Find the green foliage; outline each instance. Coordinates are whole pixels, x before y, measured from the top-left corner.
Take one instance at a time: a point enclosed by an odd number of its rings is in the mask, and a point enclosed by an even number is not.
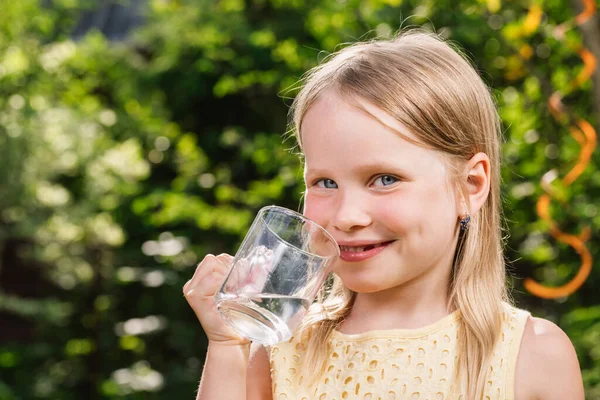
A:
[[[111,42],[95,30],[75,42],[70,36],[82,13],[97,3],[83,0],[21,0],[4,3],[0,18],[0,146],[4,168],[0,169],[0,320],[7,323],[6,342],[0,345],[0,399],[186,398],[194,395],[207,345],[199,324],[181,296],[181,288],[204,253],[234,252],[257,210],[268,203],[299,209],[302,190],[301,164],[293,140],[282,140],[294,86],[304,72],[342,44],[376,36],[386,37],[402,26],[416,25],[435,30],[462,46],[495,92],[506,130],[503,177],[505,213],[509,224],[508,258],[514,261],[517,301],[537,315],[559,322],[577,345],[589,398],[600,399],[600,312],[594,304],[600,281],[596,270],[579,293],[559,301],[544,301],[525,294],[519,280],[527,275],[556,286],[572,278],[581,262],[572,248],[557,243],[534,212],[542,175],[553,169],[563,178],[578,158],[579,146],[564,124],[554,121],[545,105],[552,90],[564,90],[582,67],[578,55],[552,35],[552,29],[574,13],[565,2],[546,2],[541,28],[529,33],[523,26],[527,9],[514,2],[485,1],[469,2],[398,0],[297,1],[269,0],[150,0],[145,11],[145,23],[122,42]],[[566,188],[553,181],[558,196],[550,210],[563,230],[576,234],[589,225],[593,234],[588,244],[595,261],[600,255],[597,246],[600,223],[596,200],[600,194],[600,172],[593,162],[575,184]],[[564,99],[576,114],[598,124],[591,108],[591,85]],[[575,30],[567,35],[570,44],[582,41]],[[22,278],[13,285],[6,284],[14,274]]]

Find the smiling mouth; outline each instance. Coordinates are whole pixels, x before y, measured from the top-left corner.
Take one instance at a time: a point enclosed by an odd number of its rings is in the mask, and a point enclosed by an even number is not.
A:
[[[388,242],[384,242],[363,246],[345,246],[341,245],[339,246],[341,251],[343,252],[358,253],[371,250],[380,247],[384,246],[391,243],[393,241],[386,241]]]

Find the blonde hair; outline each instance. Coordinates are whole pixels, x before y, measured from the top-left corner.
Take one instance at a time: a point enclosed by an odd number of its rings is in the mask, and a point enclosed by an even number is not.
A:
[[[400,33],[391,39],[355,43],[333,54],[303,77],[303,86],[290,108],[290,124],[302,149],[301,125],[306,112],[325,89],[333,88],[345,100],[367,112],[360,100],[376,106],[399,121],[416,137],[419,144],[444,154],[452,182],[469,202],[464,183],[458,181],[460,167],[476,153],[483,152],[490,158],[491,182],[489,197],[478,213],[471,216],[470,228],[459,238],[448,293],[448,305],[460,310],[458,354],[456,382],[465,399],[481,399],[492,353],[501,329],[503,301],[509,301],[506,287],[502,237],[500,186],[500,157],[501,125],[491,93],[474,68],[462,54],[434,34],[415,29]],[[304,365],[308,376],[319,377],[313,372],[325,370],[329,337],[351,310],[356,294],[345,287],[338,276],[333,276],[324,292],[303,321],[300,331],[306,341],[307,355]]]

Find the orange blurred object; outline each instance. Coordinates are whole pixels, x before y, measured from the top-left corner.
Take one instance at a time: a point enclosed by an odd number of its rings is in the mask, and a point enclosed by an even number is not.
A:
[[[545,192],[537,201],[536,209],[538,216],[548,224],[550,234],[558,241],[566,244],[575,250],[581,259],[581,265],[575,276],[569,282],[557,287],[550,287],[542,285],[531,278],[525,278],[524,285],[527,290],[538,297],[549,299],[554,299],[569,296],[580,288],[589,276],[592,266],[592,257],[585,243],[590,238],[591,232],[589,227],[584,227],[579,235],[568,234],[559,229],[557,223],[552,218],[550,211],[551,200],[557,200],[557,195],[548,183],[557,176],[554,170],[543,175],[541,185]],[[548,107],[553,117],[560,123],[571,123],[569,130],[572,137],[577,141],[581,148],[577,162],[561,181],[563,187],[568,187],[582,174],[589,163],[597,141],[597,135],[595,130],[589,122],[583,119],[576,119],[571,116],[562,102],[563,94],[556,90],[550,97],[548,101]],[[584,63],[584,67],[568,86],[569,92],[577,89],[585,82],[590,79],[597,67],[596,59],[591,52],[584,48],[576,49]],[[585,10],[573,19],[577,25],[583,24],[596,13],[596,6],[594,0],[584,0]],[[564,39],[564,34],[572,25],[572,20],[559,25],[555,31],[555,37],[560,40]]]

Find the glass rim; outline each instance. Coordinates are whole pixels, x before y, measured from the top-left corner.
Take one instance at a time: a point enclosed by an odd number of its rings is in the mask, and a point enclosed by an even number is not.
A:
[[[317,227],[320,232],[324,234],[326,238],[330,240],[335,250],[335,254],[330,256],[323,256],[308,252],[285,240],[279,234],[275,232],[266,224],[265,225],[269,231],[273,233],[280,241],[284,242],[290,246],[301,252],[309,255],[313,257],[318,257],[324,259],[328,259],[336,257],[340,257],[340,248],[336,241],[326,229],[308,217],[296,211],[283,207],[275,205],[270,205],[264,207],[259,210],[258,214],[261,215],[261,221],[264,222],[264,218],[263,214],[271,210],[276,210],[309,223],[313,226]]]

